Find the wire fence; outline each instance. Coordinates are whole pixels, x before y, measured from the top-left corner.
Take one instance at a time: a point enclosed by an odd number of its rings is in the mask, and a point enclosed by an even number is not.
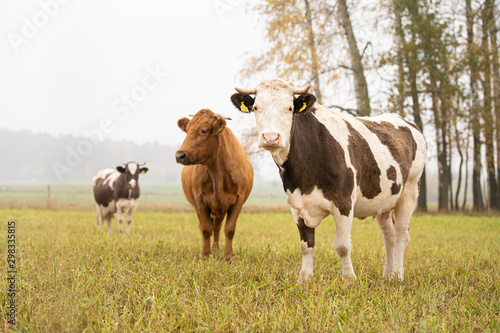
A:
[[[37,182],[38,183],[12,183],[0,184],[0,207],[7,208],[28,208],[51,209],[76,209],[80,210],[95,209],[95,203],[91,184],[85,183],[54,183],[50,184]],[[181,185],[176,183],[141,183],[141,195],[139,201],[140,209],[151,210],[180,211],[195,211],[185,198]],[[282,187],[272,183],[255,184],[252,193],[243,209],[249,212],[278,211],[289,212],[289,210]]]

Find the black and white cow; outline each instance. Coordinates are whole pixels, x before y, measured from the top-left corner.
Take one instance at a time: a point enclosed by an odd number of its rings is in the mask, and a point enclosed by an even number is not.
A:
[[[124,163],[125,166],[119,166],[115,169],[106,169],[99,171],[93,179],[93,187],[97,210],[97,223],[103,231],[103,221],[106,220],[108,225],[108,232],[112,233],[111,223],[116,211],[118,216],[119,228],[119,232],[123,232],[123,226],[124,214],[127,214],[127,223],[126,232],[130,233],[130,226],[133,214],[137,207],[137,201],[140,195],[140,189],[138,181],[139,174],[143,174],[147,172],[149,168],[140,168],[146,163],[140,164],[134,162]]]
[[[326,216],[333,214],[336,225],[334,243],[336,251],[341,258],[343,279],[356,280],[350,257],[351,251],[351,228],[353,217],[364,218],[370,216],[375,216],[381,230],[385,246],[385,260],[384,277],[403,279],[403,255],[409,239],[409,224],[417,199],[420,180],[426,157],[426,143],[423,135],[417,126],[394,114],[386,114],[369,118],[356,118],[330,109],[315,102],[315,96],[307,92],[309,88],[297,89],[291,83],[278,79],[263,80],[253,89],[235,89],[239,92],[231,96],[232,103],[242,112],[254,112],[259,134],[259,146],[270,152],[279,169],[287,199],[300,233],[302,253],[302,265],[298,280],[307,281],[313,273],[313,253],[315,242],[315,229]]]

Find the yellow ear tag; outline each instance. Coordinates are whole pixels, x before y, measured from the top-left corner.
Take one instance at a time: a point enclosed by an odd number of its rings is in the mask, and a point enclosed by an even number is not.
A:
[[[222,130],[224,128],[222,127],[221,127],[218,131],[219,134]]]
[[[307,105],[304,101],[302,108],[298,111],[300,112],[304,111],[306,108]]]
[[[248,107],[245,105],[243,101],[241,103],[240,109],[243,113],[244,112],[248,113],[249,111]]]
[[[140,173],[142,174],[145,174],[145,171],[143,170],[142,169]]]

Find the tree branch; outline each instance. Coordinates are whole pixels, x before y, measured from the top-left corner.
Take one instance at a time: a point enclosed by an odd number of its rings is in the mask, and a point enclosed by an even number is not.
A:
[[[342,111],[346,112],[351,115],[356,117],[360,116],[359,111],[355,109],[345,108],[344,108],[340,106],[335,105],[331,105],[327,107],[330,108],[337,108],[341,110]]]

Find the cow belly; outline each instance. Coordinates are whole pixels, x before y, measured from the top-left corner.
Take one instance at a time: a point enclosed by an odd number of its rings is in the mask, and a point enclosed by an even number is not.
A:
[[[108,219],[106,218],[111,218],[113,217],[115,212],[116,212],[115,202],[113,201],[112,201],[106,206],[105,206],[101,204],[98,206],[100,207],[103,218]]]
[[[331,214],[334,204],[325,198],[322,191],[316,187],[310,194],[302,194],[300,189],[295,189],[293,193],[288,190],[286,192],[288,204],[297,211],[304,220],[306,225],[311,228],[317,227],[325,217]]]
[[[380,214],[385,212],[390,211],[395,207],[401,195],[393,195],[387,192],[383,192],[376,197],[372,199],[368,199],[362,196],[358,192],[358,197],[355,203],[354,208],[354,217],[361,218],[365,218],[371,216],[376,216]]]
[[[116,204],[117,206],[121,211],[123,213],[127,214],[134,211],[137,203],[135,199],[119,199]]]

